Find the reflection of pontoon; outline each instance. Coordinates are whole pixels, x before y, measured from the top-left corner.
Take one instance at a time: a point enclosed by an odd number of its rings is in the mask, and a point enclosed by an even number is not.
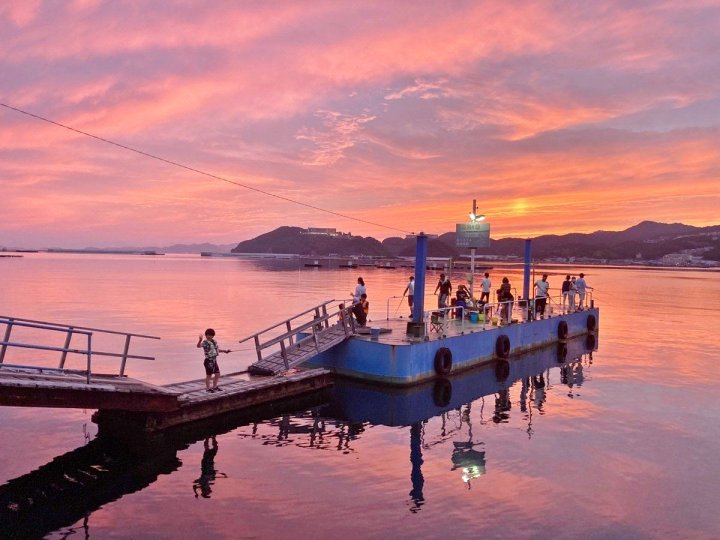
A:
[[[586,337],[569,340],[560,347],[553,346],[537,350],[510,360],[500,360],[495,363],[431,382],[407,388],[381,386],[348,379],[338,379],[331,392],[332,401],[327,413],[331,417],[391,426],[405,426],[434,417],[482,397],[508,389],[515,381],[532,377],[597,348],[597,341],[588,344]]]
[[[594,335],[592,340],[582,337],[569,340],[561,346],[553,346],[534,351],[510,361],[500,360],[496,364],[407,389],[372,385],[354,380],[338,380],[332,391],[332,402],[323,414],[353,422],[367,422],[392,426],[410,426],[410,458],[412,465],[411,479],[412,487],[410,494],[412,512],[418,512],[424,503],[422,465],[422,449],[432,445],[423,435],[423,423],[434,417],[441,416],[444,428],[448,413],[460,410],[460,428],[465,423],[468,431],[467,440],[453,441],[452,471],[461,470],[461,480],[470,488],[472,480],[486,473],[486,452],[479,449],[483,443],[474,440],[470,415],[471,403],[488,395],[496,395],[492,421],[498,423],[508,421],[510,408],[509,388],[519,379],[523,384],[523,396],[521,400],[521,411],[527,407],[527,393],[532,381],[540,381],[550,368],[571,364],[586,353],[591,353],[598,346]],[[443,430],[442,441],[461,434],[459,427],[455,432]],[[531,425],[527,432],[531,435]]]

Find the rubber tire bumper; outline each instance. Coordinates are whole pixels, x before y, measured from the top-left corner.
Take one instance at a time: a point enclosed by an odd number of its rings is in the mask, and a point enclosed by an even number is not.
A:
[[[452,352],[446,347],[442,347],[437,350],[434,359],[434,368],[437,374],[442,376],[446,376],[451,372],[452,368]]]
[[[508,358],[511,348],[510,340],[507,335],[501,335],[497,337],[495,349],[496,356],[500,358]]]

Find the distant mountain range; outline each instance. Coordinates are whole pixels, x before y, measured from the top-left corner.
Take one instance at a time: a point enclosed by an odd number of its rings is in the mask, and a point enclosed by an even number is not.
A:
[[[81,249],[53,248],[48,248],[51,250],[65,251],[100,252],[151,252],[162,253],[185,254],[198,254],[202,252],[211,252],[218,253],[229,252],[237,244],[221,244],[199,243],[197,244],[175,244],[170,246],[160,247],[156,246],[134,247],[109,247],[105,248],[89,247]],[[0,251],[31,251],[26,249],[7,246],[0,246]]]
[[[533,258],[548,260],[568,260],[589,259],[607,262],[620,261],[646,262],[652,261],[675,265],[711,265],[715,262],[720,262],[720,225],[705,227],[696,227],[678,223],[670,224],[644,221],[623,231],[598,231],[586,234],[574,233],[563,235],[544,235],[532,239]],[[230,251],[234,253],[275,253],[280,254],[362,256],[389,257],[415,255],[415,238],[390,237],[381,242],[371,237],[339,235],[308,234],[306,229],[285,226],[239,244]],[[476,250],[479,257],[522,257],[525,239],[517,238],[491,240],[490,247]],[[457,250],[455,232],[448,232],[428,241],[428,255],[435,257],[459,257],[467,254],[467,250]]]
[[[678,223],[668,224],[649,221],[645,221],[622,231],[598,231],[586,234],[545,235],[532,238],[533,259],[562,262],[584,260],[608,263],[644,263],[678,266],[720,266],[720,226],[697,227]],[[162,247],[154,246],[114,248],[118,251],[197,254],[202,252],[221,253],[267,253],[317,256],[414,257],[416,243],[415,238],[390,237],[381,242],[374,238],[339,233],[329,234],[317,233],[325,229],[308,230],[298,227],[284,226],[249,240],[234,244],[178,244]],[[490,247],[476,250],[478,258],[501,259],[521,258],[524,250],[524,238],[505,238],[490,241]],[[428,255],[432,257],[448,257],[457,258],[468,255],[468,250],[457,250],[455,232],[449,232],[428,240]],[[108,251],[112,248],[87,248],[83,251]]]

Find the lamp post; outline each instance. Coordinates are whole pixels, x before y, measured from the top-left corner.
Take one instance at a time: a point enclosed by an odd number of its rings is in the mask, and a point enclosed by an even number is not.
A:
[[[471,285],[469,290],[471,299],[474,298],[473,289],[474,282],[475,260],[475,256],[476,248],[471,246],[470,251],[471,255],[470,276],[469,284]],[[473,204],[472,211],[469,215],[471,223],[476,223],[485,219],[485,216],[477,213],[476,199],[473,199]]]

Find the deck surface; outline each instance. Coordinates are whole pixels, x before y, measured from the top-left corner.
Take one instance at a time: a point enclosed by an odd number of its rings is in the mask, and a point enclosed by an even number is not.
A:
[[[177,407],[177,394],[170,390],[135,379],[119,375],[93,374],[89,384],[85,373],[76,371],[2,365],[0,369],[0,405],[73,408],[102,408],[132,410],[169,410]]]
[[[246,378],[241,375],[237,376],[231,375],[221,377],[219,381],[219,391],[213,392],[207,392],[204,379],[175,383],[163,386],[166,391],[177,395],[180,408],[203,403],[223,401],[230,397],[266,390],[289,383],[296,383],[312,379],[320,375],[330,373],[322,368],[302,371],[291,370],[285,373],[273,376]]]

